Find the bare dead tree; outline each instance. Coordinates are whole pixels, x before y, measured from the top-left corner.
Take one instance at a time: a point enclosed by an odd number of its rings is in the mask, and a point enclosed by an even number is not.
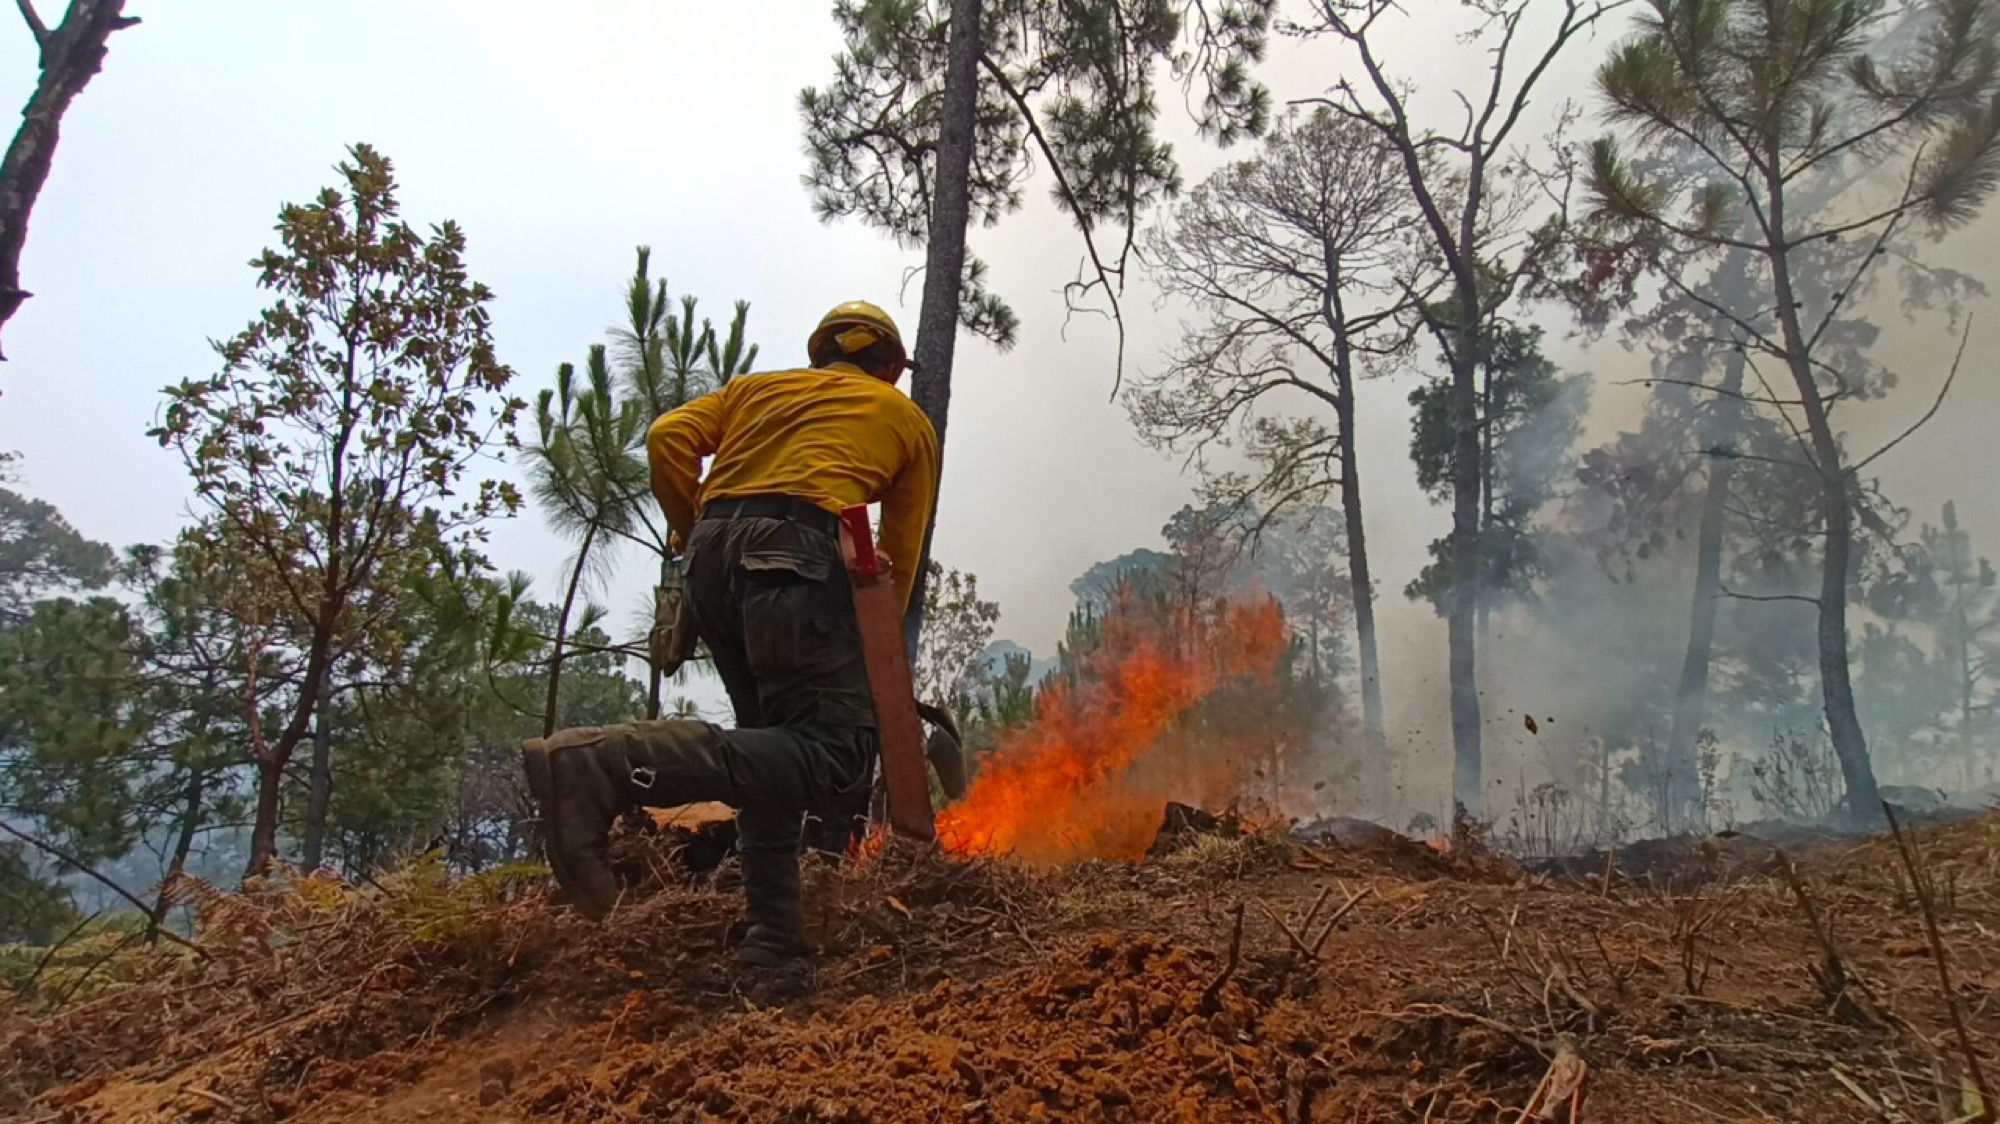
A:
[[[0,163],[0,329],[31,294],[22,289],[19,268],[31,212],[49,174],[64,115],[75,98],[101,69],[112,33],[140,22],[123,14],[124,0],[72,0],[60,22],[52,28],[46,25],[30,0],[15,0],[40,50],[39,78],[22,115],[23,120]]]
[[[1476,680],[1475,630],[1480,598],[1477,554],[1484,467],[1479,422],[1480,341],[1498,313],[1518,297],[1554,247],[1554,239],[1529,221],[1542,182],[1511,148],[1548,71],[1566,49],[1622,4],[1622,0],[1492,0],[1466,5],[1483,17],[1471,40],[1485,45],[1492,62],[1481,88],[1456,92],[1465,114],[1455,129],[1430,128],[1411,118],[1412,88],[1392,75],[1377,45],[1389,20],[1409,17],[1397,0],[1316,0],[1310,21],[1292,27],[1296,34],[1334,39],[1348,46],[1361,68],[1359,79],[1342,81],[1326,96],[1306,100],[1373,129],[1397,155],[1429,246],[1447,273],[1446,299],[1427,308],[1426,324],[1450,368],[1455,441],[1451,478],[1453,522],[1447,558],[1451,581],[1446,606],[1456,802],[1475,815],[1481,806],[1481,719]]]

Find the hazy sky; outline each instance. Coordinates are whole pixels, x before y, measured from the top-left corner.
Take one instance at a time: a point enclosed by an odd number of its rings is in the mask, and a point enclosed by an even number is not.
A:
[[[346,144],[367,140],[396,162],[405,217],[420,224],[453,217],[467,230],[471,271],[496,291],[495,337],[528,400],[615,321],[635,245],[648,244],[674,295],[693,293],[720,319],[742,297],[765,366],[802,362],[803,337],[828,305],[858,296],[886,304],[913,334],[919,283],[903,280],[918,258],[855,222],[821,226],[810,211],[795,100],[800,87],[825,81],[839,43],[824,0],[583,0],[560,6],[483,0],[202,0],[173,4],[133,0],[143,25],[115,35],[105,69],[73,107],[31,229],[22,274],[34,296],[8,326],[0,386],[0,448],[23,452],[21,488],[58,505],[88,535],[115,543],[166,540],[184,523],[188,488],[177,459],[147,439],[164,384],[215,370],[208,340],[235,333],[264,302],[246,261],[271,242],[277,208],[330,184]],[[1002,633],[1045,653],[1059,636],[1069,605],[1066,584],[1091,563],[1148,544],[1189,491],[1174,465],[1140,446],[1111,394],[1113,335],[1099,320],[1077,319],[1064,340],[1060,287],[1077,269],[1077,237],[1043,200],[1042,178],[1029,209],[973,240],[1022,318],[1021,345],[1003,356],[979,341],[961,341],[937,550],[945,563],[974,571],[1003,609]],[[1385,662],[1392,700],[1422,681],[1443,684],[1436,622],[1399,593],[1447,520],[1416,492],[1405,457],[1407,380],[1363,388],[1361,454],[1382,595]],[[1958,394],[1925,443],[1880,466],[1905,499],[1954,494],[1989,548],[2000,551],[2000,506],[1989,495],[2000,455],[1989,435],[1999,398],[1987,359],[1994,345],[1975,339]],[[495,564],[533,574],[540,597],[555,597],[565,551],[532,510],[494,530]],[[1427,24],[1423,37],[1385,43],[1387,56],[1452,113],[1442,83],[1481,66]],[[1313,95],[1337,80],[1345,57],[1329,44],[1280,44],[1266,73],[1281,98]],[[1644,361],[1611,344],[1586,354],[1560,343],[1559,358],[1599,375],[1600,430],[1629,409],[1635,394],[1608,384],[1644,372]],[[1141,279],[1130,294],[1129,374],[1153,365],[1179,322],[1173,309],[1156,311]],[[33,49],[24,27],[0,19],[0,94],[24,100],[33,80]],[[1934,388],[1949,354],[1942,341],[1914,336],[1899,343],[1910,388]],[[1993,221],[1956,238],[1949,256],[1978,272],[2000,247]],[[627,619],[648,585],[635,556],[600,597]],[[1221,160],[1176,119],[1171,130],[1190,183]],[[1580,45],[1556,74],[1559,90],[1579,92],[1603,42]],[[1883,430],[1922,411],[1915,389],[1878,409]]]

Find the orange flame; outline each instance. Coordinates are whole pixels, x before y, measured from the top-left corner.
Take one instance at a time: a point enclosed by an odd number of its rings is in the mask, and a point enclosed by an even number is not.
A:
[[[1253,678],[1268,684],[1285,645],[1285,627],[1276,603],[1267,599],[1254,605],[1222,604],[1201,619],[1184,611],[1172,622],[1116,608],[1103,623],[1103,639],[1077,684],[1059,683],[1039,696],[1033,721],[1007,735],[986,758],[964,799],[939,814],[940,844],[954,853],[1004,852],[1041,865],[1087,858],[1140,859],[1158,830],[1165,800],[1235,794],[1242,757],[1232,752],[1164,752],[1170,744],[1186,742],[1169,736],[1183,713],[1225,684]]]

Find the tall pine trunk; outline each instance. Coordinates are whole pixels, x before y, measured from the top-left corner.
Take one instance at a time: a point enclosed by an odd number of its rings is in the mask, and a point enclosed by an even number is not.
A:
[[[277,854],[277,828],[282,806],[282,791],[284,768],[289,755],[282,757],[273,754],[258,757],[255,762],[258,776],[258,783],[251,842],[251,854],[245,875],[246,880],[268,874]]]
[[[1340,493],[1347,541],[1347,556],[1359,656],[1363,715],[1365,727],[1372,744],[1378,748],[1383,744],[1385,727],[1371,575],[1363,516],[1363,503],[1355,439],[1356,430],[1351,350],[1343,334],[1337,341],[1335,375],[1338,399],[1335,407],[1340,439]]]
[[[918,331],[914,351],[917,368],[912,377],[912,397],[937,431],[940,473],[944,456],[952,370],[960,311],[970,211],[970,169],[974,146],[980,60],[982,3],[978,0],[951,0],[945,77],[940,114],[940,126]],[[904,620],[907,657],[914,662],[920,640],[935,518],[935,503],[918,559],[892,559],[896,567],[915,566],[915,584]]]
[[[1474,554],[1483,570],[1486,563],[1486,551],[1494,518],[1493,499],[1495,408],[1494,368],[1490,358],[1482,356],[1480,367],[1479,409],[1478,415],[1480,456],[1479,469],[1480,502],[1478,520],[1478,543]],[[1481,596],[1478,608],[1478,642],[1483,646],[1491,637],[1491,597]]]
[[[1351,444],[1342,443],[1343,476],[1341,494],[1348,546],[1347,552],[1359,658],[1363,715],[1365,727],[1372,742],[1379,746],[1385,737],[1385,721],[1373,596],[1373,583],[1368,559],[1360,485]]]
[[[1740,397],[1746,365],[1745,355],[1740,347],[1728,353],[1712,420],[1701,440],[1709,462],[1697,547],[1697,560],[1687,644],[1668,741],[1666,758],[1669,816],[1687,816],[1687,823],[1661,825],[1669,834],[1702,822],[1700,768],[1696,745],[1706,714],[1706,698],[1715,629],[1721,591],[1720,570],[1728,496],[1735,465],[1733,453],[1740,423]]]
[[[1847,598],[1852,559],[1853,521],[1846,467],[1813,371],[1788,258],[1783,189],[1773,176],[1768,184],[1770,247],[1767,257],[1772,270],[1778,317],[1784,341],[1787,363],[1801,401],[1819,484],[1823,539],[1817,642],[1825,718],[1846,788],[1845,812],[1851,824],[1872,824],[1881,818],[1881,803],[1863,729],[1857,713],[1850,672],[1847,626]]]
[[[1333,335],[1334,353],[1335,408],[1340,454],[1340,492],[1346,535],[1348,564],[1359,657],[1364,725],[1372,746],[1379,751],[1384,742],[1384,720],[1371,572],[1368,559],[1356,438],[1357,432],[1352,345],[1348,335],[1342,291],[1344,276],[1341,259],[1328,244],[1325,250],[1326,288],[1323,294],[1322,315]]]
[[[190,769],[181,820],[172,852],[151,912],[146,939],[148,944],[156,944],[170,907],[172,887],[183,872],[199,823],[207,776],[201,769]]]
[[[1452,464],[1453,522],[1449,549],[1451,581],[1446,603],[1450,705],[1454,752],[1453,799],[1466,816],[1483,815],[1481,717],[1476,674],[1476,630],[1480,597],[1478,533],[1482,494],[1482,447],[1478,414],[1478,295],[1467,270],[1457,286],[1452,368],[1452,414],[1455,434]]]
[[[587,528],[568,582],[551,649],[551,657],[542,724],[542,735],[545,739],[554,733],[558,716],[560,684],[571,616],[597,530],[596,524]],[[657,718],[659,712],[660,676],[658,666],[652,666],[648,718]]]

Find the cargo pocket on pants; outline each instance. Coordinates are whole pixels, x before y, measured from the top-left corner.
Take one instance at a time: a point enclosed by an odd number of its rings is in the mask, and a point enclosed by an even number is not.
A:
[[[750,672],[764,682],[797,671],[809,661],[812,649],[827,640],[831,623],[819,617],[829,570],[826,560],[785,550],[745,551],[741,558],[743,646]]]

